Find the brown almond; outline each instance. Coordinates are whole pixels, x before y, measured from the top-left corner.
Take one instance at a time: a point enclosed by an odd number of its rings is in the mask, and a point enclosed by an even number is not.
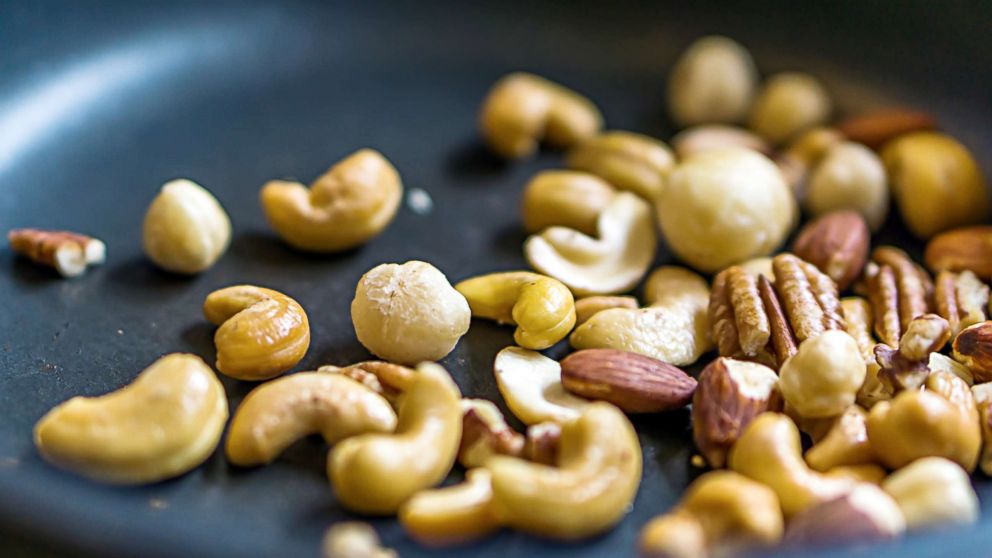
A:
[[[693,397],[692,416],[692,425],[694,440],[700,452],[712,468],[724,467],[727,453],[750,422],[758,415],[766,411],[778,411],[782,409],[782,401],[778,386],[778,377],[772,369],[757,363],[720,357],[708,365],[700,374],[698,387]]]
[[[696,388],[697,381],[677,367],[643,355],[612,349],[585,349],[571,354],[561,361],[561,377],[563,386],[567,391],[586,398],[610,402],[627,412],[635,413],[656,412],[681,408],[688,404]]]
[[[856,212],[848,210],[827,213],[805,225],[798,235],[793,246],[793,252],[799,257],[811,263],[836,282],[839,291],[845,290],[853,281],[859,277],[867,261],[870,241],[870,232],[862,216]]]
[[[992,381],[992,321],[985,321],[962,330],[954,339],[952,345],[952,355],[955,360],[965,365],[973,375],[976,383],[980,383]]]
[[[879,148],[890,140],[905,134],[918,131],[930,130],[936,128],[936,119],[931,115],[923,112],[910,109],[894,108],[888,108],[845,119],[838,125],[838,129],[849,139],[875,149]]]
[[[970,270],[981,278],[987,280],[992,279],[992,226],[971,226],[951,230],[940,234],[931,239],[927,245],[924,258],[927,265],[932,271],[937,272],[946,270],[953,271],[961,271]]]

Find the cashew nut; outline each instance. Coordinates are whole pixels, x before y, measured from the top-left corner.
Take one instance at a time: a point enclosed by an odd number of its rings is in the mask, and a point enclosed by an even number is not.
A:
[[[560,539],[573,540],[601,533],[616,524],[628,510],[640,484],[642,460],[640,444],[632,425],[620,410],[607,403],[597,402],[589,405],[577,419],[562,425],[557,467],[551,467],[508,456],[494,456],[486,463],[492,474],[493,501],[498,515],[506,525],[527,532]]]
[[[309,188],[298,182],[274,180],[264,185],[260,195],[261,205],[271,226],[284,241],[298,249],[319,252],[335,252],[349,249],[365,243],[382,232],[394,217],[402,197],[402,184],[397,171],[383,155],[373,149],[361,149],[341,160],[313,182]]]
[[[594,238],[573,229],[555,226],[527,239],[524,249],[527,260],[536,270],[559,280],[579,295],[620,293],[632,289],[643,276],[654,258],[657,238],[654,228],[651,205],[630,192],[619,192],[600,214],[597,222],[598,238]]]
[[[482,134],[490,148],[498,154],[509,159],[523,158],[535,152],[541,139],[554,147],[569,147],[595,135],[602,127],[602,116],[598,108],[588,99],[569,89],[533,74],[518,72],[509,74],[496,82],[488,94],[481,109],[480,124]]]
[[[228,416],[227,401],[223,387],[213,372],[198,356],[177,353],[164,356],[148,367],[129,385],[98,398],[75,397],[49,411],[34,427],[34,441],[39,453],[49,462],[95,480],[117,484],[138,484],[155,482],[183,474],[204,462],[216,447]]]
[[[538,173],[528,182],[524,189],[521,206],[524,228],[529,233],[538,233],[549,227],[558,226],[574,229],[588,235],[596,235],[599,216],[616,194],[616,190],[601,178],[585,172],[565,170],[547,170]]]
[[[369,432],[390,432],[396,427],[396,416],[388,402],[378,394],[355,381],[342,375],[313,372],[303,372],[262,384],[249,393],[235,412],[226,440],[227,459],[233,464],[243,466],[263,465],[270,462],[296,441],[308,435],[320,433],[328,444],[332,444],[349,437]]]
[[[561,369],[559,363],[537,352],[516,347],[507,347],[498,353],[494,362],[494,372],[497,385],[508,407],[519,420],[528,425],[544,422],[564,423],[577,419],[585,407],[589,405],[588,400],[572,395],[565,391],[561,382]]]
[[[506,272],[483,275],[462,281],[454,286],[468,301],[473,316],[495,320],[499,323],[518,325],[513,338],[521,347],[537,350],[548,348],[564,338],[574,328],[576,317],[573,296],[567,287],[558,280],[531,272]]]
[[[611,131],[603,133],[584,142],[568,154],[567,161],[569,167],[589,172],[601,177],[620,190],[630,191],[649,201],[653,201],[663,188],[665,177],[675,164],[675,158],[670,149],[663,142],[645,135],[623,131]]]
[[[728,460],[729,468],[768,486],[777,494],[785,516],[790,517],[810,507],[837,497],[847,492],[855,485],[850,479],[830,477],[810,469],[802,459],[799,429],[788,416],[776,413],[764,413],[756,418],[749,424],[732,449]]]
[[[500,523],[494,511],[491,474],[487,469],[477,468],[467,471],[465,481],[459,484],[442,488],[423,490],[412,496],[399,510],[399,521],[411,538],[427,546],[450,546],[478,539],[499,529]]]
[[[333,447],[328,458],[327,471],[339,501],[348,509],[365,514],[386,515],[395,513],[403,503],[418,491],[437,484],[443,480],[454,463],[461,436],[462,416],[460,392],[448,373],[438,364],[423,363],[418,366],[414,381],[401,399],[396,430],[393,434],[364,434],[346,439]]]
[[[875,458],[874,453],[868,439],[866,422],[867,414],[862,408],[856,405],[852,405],[836,419],[826,435],[805,453],[806,461],[812,469],[822,472],[827,472],[839,466],[850,466],[874,463]]]
[[[147,209],[143,224],[142,242],[145,253],[159,267],[172,272],[188,274],[198,273],[212,266],[223,254],[229,245],[231,234],[231,225],[229,217],[215,197],[210,192],[190,180],[180,179],[166,183]]]
[[[249,285],[238,285],[214,291],[204,300],[203,311],[208,321],[219,326],[214,338],[217,351],[216,368],[229,377],[246,380],[262,380],[274,377],[290,369],[301,360],[309,348],[310,332],[308,318],[303,308],[293,299],[277,291]]]

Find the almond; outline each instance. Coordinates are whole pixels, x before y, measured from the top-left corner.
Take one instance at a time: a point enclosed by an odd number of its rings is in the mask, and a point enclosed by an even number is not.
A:
[[[860,275],[867,261],[870,241],[870,232],[863,218],[859,213],[848,210],[827,213],[805,225],[798,235],[793,246],[793,252],[802,259],[814,264],[818,269],[836,282],[839,291],[843,291]]]
[[[937,235],[930,240],[925,250],[925,262],[932,271],[937,272],[946,270],[955,271],[961,271],[970,270],[983,279],[987,280],[992,279],[992,226],[969,226],[948,231]]]
[[[851,141],[861,143],[876,150],[890,140],[908,133],[933,129],[936,125],[936,119],[929,114],[909,109],[893,108],[888,108],[845,119],[838,125],[838,129]]]
[[[986,321],[963,329],[954,339],[952,345],[952,355],[955,360],[965,365],[972,374],[976,383],[982,383],[992,381],[992,321]]]
[[[694,440],[699,450],[712,468],[724,467],[727,453],[750,422],[758,415],[766,411],[777,411],[782,409],[782,401],[778,386],[778,377],[772,369],[757,363],[720,357],[708,365],[700,374],[698,387],[693,397],[692,416],[692,425]]]
[[[894,499],[877,486],[870,484],[861,484],[850,492],[837,498],[812,507],[796,515],[789,523],[784,540],[785,544],[804,547],[830,545],[841,543],[864,543],[891,539],[906,531],[906,522],[902,512]]]
[[[566,390],[582,397],[610,402],[627,412],[635,413],[664,411],[683,407],[689,403],[696,388],[697,381],[677,367],[643,355],[612,349],[586,349],[573,353],[561,361],[561,381]]]

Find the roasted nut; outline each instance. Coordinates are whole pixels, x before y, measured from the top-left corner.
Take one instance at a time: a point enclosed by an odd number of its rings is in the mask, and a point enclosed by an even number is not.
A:
[[[893,394],[904,390],[914,390],[919,388],[930,374],[929,363],[931,354],[940,351],[951,337],[947,320],[933,314],[925,314],[912,320],[900,340],[898,350],[883,344],[877,344],[874,350],[877,362],[881,368],[878,374],[879,379]]]
[[[748,122],[749,128],[773,144],[781,144],[808,129],[824,123],[829,117],[832,110],[832,103],[826,91],[820,82],[810,75],[796,72],[775,74],[767,79],[751,107]]]
[[[862,465],[839,466],[831,469],[825,472],[828,477],[848,479],[860,483],[868,483],[878,485],[885,479],[888,473],[885,469],[876,464],[860,464]]]
[[[802,200],[806,197],[807,185],[811,173],[823,158],[829,149],[844,141],[844,136],[835,129],[821,126],[812,128],[800,134],[786,146],[783,151],[776,156],[775,160],[785,180],[797,199]]]
[[[767,487],[731,471],[714,471],[702,475],[690,485],[679,504],[670,512],[652,519],[641,531],[639,546],[641,557],[690,558],[706,556],[731,556],[749,549],[769,547],[778,542],[783,532],[783,517],[776,494]]]
[[[203,306],[204,315],[212,324],[220,326],[214,336],[217,353],[216,366],[219,371],[231,377],[246,380],[262,380],[274,377],[288,370],[297,364],[307,352],[310,341],[310,330],[307,316],[303,308],[293,299],[277,291],[249,285],[238,285],[217,290],[208,295]]]
[[[569,167],[594,174],[604,179],[618,189],[632,192],[651,202],[655,199],[664,185],[665,178],[674,166],[676,160],[670,149],[662,142],[648,136],[631,132],[610,130],[581,143],[569,153],[566,161]]]
[[[512,429],[506,422],[502,414],[493,402],[482,399],[462,399],[463,413],[462,436],[458,452],[458,462],[466,468],[483,467],[487,458],[497,454],[516,456],[522,455],[525,443],[524,437]]]
[[[33,229],[14,229],[9,231],[7,237],[12,250],[37,263],[52,267],[63,277],[74,277],[83,274],[88,266],[103,264],[106,257],[106,246],[102,241],[86,235],[65,231]]]
[[[850,140],[867,146],[873,149],[878,149],[891,140],[909,133],[934,129],[937,123],[932,115],[922,112],[904,108],[884,108],[875,111],[847,118],[838,123],[838,129]]]
[[[589,405],[576,420],[563,424],[556,467],[533,463],[514,457],[494,456],[486,464],[492,475],[493,500],[499,516],[508,526],[531,533],[566,540],[585,538],[602,532],[613,526],[627,513],[640,484],[642,460],[640,444],[633,427],[621,411],[607,403],[597,402]]]
[[[465,482],[441,488],[421,490],[403,504],[398,513],[399,522],[410,537],[422,544],[433,547],[451,546],[468,542],[480,538],[497,530],[501,524],[494,510],[490,471],[478,468],[467,471]]]
[[[866,366],[855,340],[844,331],[832,330],[803,342],[794,356],[784,362],[780,371],[780,387],[784,399],[804,418],[820,418],[838,415],[853,404],[866,375]]]
[[[393,409],[383,397],[345,376],[311,372],[303,372],[262,384],[249,393],[235,412],[226,440],[225,448],[228,459],[233,465],[244,466],[262,465],[272,461],[294,442],[312,434],[320,434],[329,445],[349,437],[370,432],[388,433],[393,431],[397,420]]]
[[[463,295],[468,302],[473,316],[495,320],[499,323],[517,326],[513,339],[522,347],[537,350],[548,348],[567,336],[575,325],[576,316],[573,296],[567,287],[558,280],[531,272],[504,272],[483,275],[462,281],[455,285],[455,289]]]
[[[637,309],[639,306],[637,299],[631,296],[614,296],[595,295],[575,300],[576,326],[582,325],[598,312],[614,308]]]
[[[884,166],[876,154],[862,145],[848,142],[840,142],[828,148],[820,161],[814,166],[808,180],[803,200],[805,209],[812,215],[817,216],[840,210],[851,210],[861,215],[872,231],[878,230],[886,219],[889,207],[889,188]]]
[[[699,153],[681,162],[671,173],[656,206],[662,231],[672,251],[680,258],[701,271],[713,272],[735,263],[755,257],[767,255],[781,245],[792,226],[796,216],[795,202],[779,171],[770,160],[756,152],[740,148],[730,148]]]
[[[588,400],[574,396],[565,391],[561,382],[561,368],[559,363],[537,352],[515,347],[507,347],[498,353],[494,362],[494,370],[497,386],[511,412],[525,424],[530,425],[545,422],[565,423],[576,419],[584,408],[589,404]]]
[[[325,365],[318,368],[317,372],[339,374],[349,377],[386,398],[390,403],[395,404],[401,394],[408,389],[414,378],[414,369],[382,361],[365,361],[343,367]]]
[[[649,203],[628,192],[622,192],[615,195],[598,217],[597,226],[598,235],[594,238],[572,229],[555,226],[529,237],[524,244],[524,252],[529,263],[538,271],[559,280],[578,295],[611,294],[630,290],[643,277],[654,258],[657,241]]]
[[[146,255],[158,266],[168,271],[187,274],[196,274],[212,266],[228,248],[231,235],[231,224],[228,216],[215,197],[208,191],[190,180],[180,179],[166,183],[147,209],[143,224],[143,245]]]
[[[978,385],[972,387],[972,392],[979,414],[983,443],[983,449],[980,457],[979,468],[987,475],[992,475],[992,383],[987,383]]]
[[[742,120],[745,116],[753,98],[758,77],[754,62],[749,52],[737,42],[723,36],[707,36],[694,41],[681,55],[673,67],[668,79],[668,96],[669,112],[677,125],[684,126],[707,123],[732,123]]]
[[[757,415],[767,411],[779,411],[782,407],[781,395],[778,389],[778,378],[773,370],[760,364],[721,357],[711,363],[700,373],[698,386],[693,396],[692,415],[693,438],[698,449],[711,467],[720,468],[724,466],[727,453],[743,431]]]
[[[769,257],[759,257],[747,260],[737,265],[739,267],[757,280],[763,275],[769,281],[774,284],[775,278],[773,267],[773,258]]]
[[[904,222],[911,232],[921,238],[928,238],[940,232],[956,227],[978,223],[987,218],[989,209],[985,179],[980,168],[968,149],[949,136],[934,132],[917,132],[902,136],[886,145],[881,154],[892,184],[893,193]]]
[[[979,502],[967,474],[958,464],[940,457],[924,457],[891,474],[882,484],[882,488],[895,499],[905,517],[908,530],[920,530],[950,524],[970,524],[977,520],[979,513]]]
[[[213,372],[200,358],[193,355],[174,353],[161,358],[148,367],[129,385],[109,394],[96,398],[75,397],[55,407],[39,420],[34,429],[34,444],[43,458],[53,464],[95,480],[115,484],[137,484],[150,483],[178,476],[194,468],[206,460],[216,447],[228,416],[227,401],[223,387]]]
[[[871,257],[872,261],[866,268],[866,281],[869,300],[871,304],[875,322],[874,328],[879,341],[893,347],[898,346],[899,339],[906,330],[911,320],[930,311],[929,299],[933,288],[932,281],[924,269],[913,262],[905,252],[892,246],[881,246],[874,250]]]
[[[848,334],[854,338],[866,363],[874,362],[874,347],[877,343],[872,335],[873,318],[870,304],[865,299],[858,297],[848,297],[840,300],[841,309]]]
[[[570,147],[594,136],[602,127],[602,115],[596,106],[588,99],[569,89],[533,74],[518,72],[505,76],[495,83],[484,100],[480,115],[480,127],[483,137],[490,148],[500,156],[510,159],[517,159],[529,156],[537,150],[539,142],[543,141],[555,147],[565,148]]]
[[[739,127],[720,125],[701,125],[683,130],[674,136],[671,141],[672,146],[679,160],[685,159],[698,153],[726,148],[739,147],[757,151],[767,156],[772,155],[773,149],[765,140],[749,131]]]
[[[805,455],[806,462],[812,469],[823,472],[828,472],[838,467],[870,464],[875,461],[874,452],[868,440],[866,423],[867,415],[863,409],[856,405],[852,405],[834,420],[833,424],[827,434],[807,451]]]
[[[938,372],[945,372],[955,375],[969,386],[974,385],[974,378],[967,367],[947,356],[939,353],[930,353],[928,367],[931,374]]]
[[[382,547],[379,538],[370,524],[359,522],[341,522],[333,525],[326,532],[322,541],[322,558],[398,558],[398,554],[394,550]]]
[[[644,286],[644,296],[648,304],[652,306],[675,308],[679,307],[698,310],[706,309],[709,301],[710,289],[706,280],[698,274],[683,267],[665,265],[657,268],[648,276]]]
[[[608,401],[627,413],[644,413],[665,411],[685,407],[691,400],[697,384],[696,380],[674,366],[640,354],[610,349],[585,349],[571,354],[561,361],[561,382],[567,391],[588,399]]]
[[[992,226],[982,226],[964,227],[947,231],[933,237],[927,244],[925,255],[925,261],[928,267],[935,272],[942,271],[970,271],[985,280],[992,279]]]
[[[584,172],[561,170],[546,170],[535,175],[525,187],[522,199],[522,212],[524,228],[530,233],[538,233],[549,227],[558,226],[574,229],[587,235],[596,235],[599,217],[616,194],[616,190],[600,178]]]
[[[892,539],[906,531],[906,521],[900,508],[891,496],[873,484],[859,484],[853,490],[833,500],[816,505],[796,515],[789,523],[784,539],[785,544],[805,547],[836,544],[862,543]]]
[[[866,362],[866,375],[865,380],[858,392],[856,399],[856,403],[864,408],[870,410],[877,402],[890,400],[895,395],[891,386],[884,383],[879,379],[880,366],[873,360]]]
[[[450,376],[441,366],[431,363],[418,365],[415,379],[401,401],[396,431],[392,434],[364,434],[345,439],[332,448],[327,464],[327,472],[339,502],[349,510],[370,515],[387,515],[396,513],[402,503],[420,490],[436,485],[444,479],[454,463],[461,437],[462,416],[460,392]]]
[[[776,493],[786,517],[790,517],[808,508],[838,497],[850,491],[855,483],[847,479],[829,477],[810,469],[802,459],[799,431],[791,419],[784,415],[770,412],[759,415],[751,422],[733,447],[728,458],[729,468],[768,486]]]
[[[934,281],[934,300],[935,312],[949,322],[952,335],[956,335],[965,328],[984,321],[988,318],[987,311],[989,303],[989,287],[972,272],[967,270],[960,273],[945,270],[938,273]]]
[[[402,197],[402,185],[398,173],[388,160],[377,151],[370,149],[361,149],[338,162],[311,184],[309,188],[298,182],[278,180],[269,181],[261,190],[260,201],[270,225],[285,242],[298,249],[317,252],[338,252],[362,245],[381,233],[393,219]]]
[[[952,345],[952,355],[954,359],[966,366],[973,376],[976,382],[980,383],[992,381],[992,321],[986,321],[971,326],[961,331],[954,339]]]
[[[824,214],[809,223],[802,228],[793,244],[793,252],[800,258],[813,264],[837,284],[838,290],[843,291],[860,275],[867,261],[870,238],[870,233],[864,220],[857,212],[841,210]]]
[[[553,422],[545,422],[531,425],[527,429],[527,434],[523,452],[525,458],[536,463],[551,465],[557,463],[561,433],[561,425]]]
[[[351,306],[351,317],[359,342],[375,355],[388,361],[405,364],[439,360],[452,351],[459,339],[469,328],[471,316],[470,308],[464,296],[452,287],[443,273],[429,263],[414,260],[401,264],[381,264],[364,274],[358,284]]]

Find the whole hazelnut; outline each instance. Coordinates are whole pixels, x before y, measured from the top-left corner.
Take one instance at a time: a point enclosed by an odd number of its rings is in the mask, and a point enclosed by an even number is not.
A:
[[[836,210],[849,209],[860,213],[872,231],[876,231],[884,223],[889,207],[889,189],[885,168],[877,155],[864,145],[844,141],[829,148],[822,159],[814,168],[807,184],[804,206],[811,215],[818,216]]]
[[[784,143],[805,130],[823,123],[829,118],[832,109],[831,100],[823,86],[816,78],[804,73],[780,73],[768,78],[752,107],[749,118],[749,127],[758,134],[774,144]]]
[[[723,36],[708,36],[697,40],[685,50],[674,66],[669,78],[668,87],[669,111],[679,127],[706,123],[731,123],[743,120],[751,103],[757,83],[757,73],[753,59],[747,50],[737,42]]]

